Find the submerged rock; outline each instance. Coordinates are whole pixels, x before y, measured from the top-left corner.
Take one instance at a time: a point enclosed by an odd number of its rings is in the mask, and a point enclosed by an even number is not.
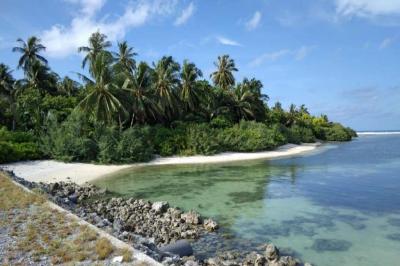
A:
[[[351,242],[345,240],[331,239],[316,239],[313,244],[311,248],[319,252],[330,251],[346,251],[352,246]]]

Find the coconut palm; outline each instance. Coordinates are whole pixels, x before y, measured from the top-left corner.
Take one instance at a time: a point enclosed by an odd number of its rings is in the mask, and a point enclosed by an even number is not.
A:
[[[256,118],[255,117],[254,102],[256,101],[256,97],[255,96],[250,90],[248,86],[245,86],[241,85],[236,87],[234,91],[230,93],[232,97],[232,105],[231,107],[238,121],[239,120],[244,119],[248,120]]]
[[[42,56],[39,54],[41,51],[45,51],[46,48],[40,43],[40,39],[34,36],[32,36],[28,38],[26,42],[21,39],[22,38],[17,39],[17,41],[20,45],[21,46],[17,46],[12,49],[13,52],[18,52],[22,54],[18,62],[18,68],[23,68],[24,71],[27,71],[30,65],[31,64],[35,61],[39,61],[44,64],[47,64],[47,60]]]
[[[210,75],[211,78],[215,85],[218,86],[223,89],[226,90],[231,86],[235,85],[235,80],[233,74],[234,71],[238,71],[238,70],[235,66],[234,60],[230,58],[229,59],[229,55],[224,55],[222,56],[218,56],[218,62],[214,62],[214,64],[217,68],[217,70]]]
[[[131,107],[130,105],[131,113],[131,127],[135,121],[136,122],[143,124],[151,120],[156,120],[158,114],[161,112],[153,98],[151,91],[151,81],[152,76],[151,69],[145,62],[141,62],[138,66],[132,79],[127,78],[123,86],[123,88],[131,93]]]
[[[107,40],[107,36],[97,31],[91,35],[88,41],[89,42],[89,46],[83,46],[78,48],[78,52],[82,52],[86,53],[86,55],[83,60],[82,63],[82,68],[86,68],[85,67],[88,62],[91,64],[94,63],[97,55],[103,52],[107,48],[111,46],[111,42]],[[90,66],[88,71],[91,71],[92,66]],[[104,52],[103,55],[104,57]]]
[[[183,64],[182,69],[180,76],[181,78],[181,82],[180,99],[184,104],[187,111],[194,111],[198,105],[200,101],[200,93],[198,89],[199,87],[197,81],[198,78],[203,76],[201,70],[196,67],[194,63],[190,63],[186,59]]]
[[[94,116],[98,121],[102,121],[107,124],[112,123],[115,115],[121,111],[125,111],[119,100],[114,96],[113,91],[117,89],[117,87],[114,83],[114,74],[112,70],[112,58],[105,52],[101,52],[95,56],[94,61],[91,62],[91,73],[93,80],[80,73],[80,76],[87,86],[88,92],[87,96],[78,104],[78,108]]]
[[[7,65],[6,65],[2,63],[0,65],[0,93],[4,95],[9,95],[13,88],[14,81],[15,81],[11,74],[12,72]]]
[[[76,94],[80,85],[79,83],[73,80],[67,76],[65,76],[61,82],[59,82],[57,89],[59,93],[64,94],[68,96],[72,96]]]
[[[16,124],[16,119],[17,115],[16,108],[16,97],[17,91],[15,88],[15,81],[11,74],[12,72],[9,68],[9,67],[4,64],[0,64],[0,95],[3,95],[7,100],[9,104],[10,108],[10,110],[13,116],[12,123],[12,130],[15,130]]]
[[[165,118],[168,120],[172,119],[177,112],[177,105],[176,92],[179,85],[179,71],[180,67],[178,63],[175,62],[171,56],[167,57],[163,56],[154,66],[154,80],[153,85],[158,102],[161,109],[163,113]]]
[[[39,90],[43,94],[46,92],[54,94],[57,90],[57,85],[59,78],[56,73],[50,71],[49,67],[36,60],[30,63],[28,68],[25,74],[25,78],[19,81],[22,88],[30,88]]]
[[[118,49],[119,49],[118,53],[113,53],[114,56],[117,63],[116,66],[117,66],[124,72],[128,74],[130,74],[134,71],[136,64],[134,57],[138,54],[133,51],[133,47],[129,47],[126,41],[122,41],[124,42],[118,43]]]

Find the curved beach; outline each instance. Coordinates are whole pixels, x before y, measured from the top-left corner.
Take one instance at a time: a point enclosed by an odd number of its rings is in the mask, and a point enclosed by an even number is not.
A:
[[[195,156],[179,157],[179,156],[159,158],[153,160],[147,163],[142,163],[122,165],[101,165],[86,163],[67,163],[50,160],[27,161],[0,165],[1,169],[12,171],[18,176],[32,182],[40,182],[49,183],[63,181],[70,181],[78,184],[82,184],[89,182],[105,175],[108,175],[117,171],[128,168],[138,166],[163,165],[193,164],[214,163],[219,163],[261,159],[274,159],[287,157],[309,153],[316,150],[322,143],[311,143],[298,145],[290,144],[284,145],[273,151],[267,151],[247,153],[224,153],[208,156]]]

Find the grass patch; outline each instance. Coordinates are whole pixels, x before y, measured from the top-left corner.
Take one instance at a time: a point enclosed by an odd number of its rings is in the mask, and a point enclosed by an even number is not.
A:
[[[106,238],[103,237],[99,239],[96,242],[95,250],[97,255],[100,260],[103,260],[109,256],[113,251],[113,247],[110,241]]]
[[[100,260],[108,259],[113,253],[122,255],[125,262],[132,261],[132,254],[127,250],[116,250],[107,238],[100,238],[97,232],[86,225],[80,225],[77,220],[73,219],[64,213],[50,208],[46,203],[46,199],[44,195],[35,193],[30,193],[12,182],[6,175],[0,172],[0,227],[7,229],[7,234],[15,240],[15,244],[7,249],[7,257],[10,265],[16,265],[20,262],[12,260],[24,258],[30,261],[39,262],[43,256],[48,257],[51,264],[73,264],[84,261],[94,265]]]

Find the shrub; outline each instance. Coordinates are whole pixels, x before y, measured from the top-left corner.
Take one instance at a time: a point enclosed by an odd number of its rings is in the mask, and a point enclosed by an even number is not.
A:
[[[43,134],[41,139],[43,151],[53,158],[65,161],[91,161],[96,159],[98,151],[98,147],[96,142],[90,138],[90,134],[92,131],[87,122],[81,114],[77,113],[72,115],[62,124],[57,123],[54,117],[49,118],[46,122],[47,131]]]
[[[182,125],[174,129],[161,126],[156,126],[153,128],[153,132],[154,138],[153,136],[154,149],[156,153],[162,156],[171,156],[179,153],[184,149],[186,141],[185,136],[186,136],[185,129]]]
[[[309,128],[305,127],[301,127],[297,125],[293,125],[295,126],[290,127],[287,132],[288,142],[291,143],[297,144],[304,143],[310,143],[315,142],[315,137],[313,131]]]
[[[0,128],[0,163],[12,162],[22,160],[30,160],[39,159],[43,157],[43,155],[39,147],[35,142],[35,137],[31,133],[25,132],[15,132],[9,131],[5,128]]]
[[[125,163],[137,162],[141,162],[148,161],[152,159],[154,150],[153,145],[151,141],[151,131],[148,126],[138,127],[140,126],[135,126],[122,132],[117,148],[117,152],[119,157],[119,161]]]
[[[242,121],[238,124],[237,124],[230,128],[224,129],[219,135],[219,141],[223,146],[225,150],[234,151],[252,151],[269,150],[274,148],[286,142],[285,138],[277,127],[273,127],[271,128],[262,123],[258,123],[253,121]]]
[[[331,141],[348,141],[352,139],[352,133],[341,125],[339,124],[334,124],[330,127],[328,127],[324,129],[325,131],[326,140]]]
[[[216,132],[214,129],[210,128],[208,124],[189,124],[186,129],[186,142],[185,149],[181,152],[185,155],[192,155],[197,154],[210,155],[222,151],[222,149],[219,144],[216,138]]]
[[[0,128],[0,141],[5,141],[15,143],[34,142],[37,140],[31,132],[24,132],[18,131],[12,132],[14,131],[8,131],[5,127],[1,127],[3,128]]]
[[[102,163],[108,163],[117,162],[120,160],[117,149],[118,144],[120,136],[119,135],[119,131],[115,130],[115,128],[111,127],[96,127],[96,135],[97,135],[96,139],[99,150],[99,152],[97,156],[97,160]]]
[[[233,125],[232,121],[227,118],[223,116],[218,116],[214,118],[213,118],[210,123],[210,126],[214,128],[224,128],[231,127]]]

